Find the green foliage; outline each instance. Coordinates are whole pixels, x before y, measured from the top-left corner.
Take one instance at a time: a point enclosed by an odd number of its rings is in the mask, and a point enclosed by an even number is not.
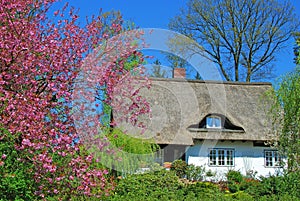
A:
[[[179,178],[175,175],[173,171],[162,170],[162,171],[135,175],[131,175],[125,178],[119,180],[114,193],[106,199],[107,201],[128,200],[128,201],[135,200],[139,201],[142,200],[154,201],[167,200],[180,201],[184,200],[187,201],[210,200],[216,200],[216,198],[221,198],[222,194],[217,185],[207,182],[199,182],[187,184],[182,183]]]
[[[243,178],[243,179],[239,186],[239,190],[244,191],[248,191],[248,189],[256,189],[260,186],[260,182],[256,179],[252,178]]]
[[[200,166],[196,166],[192,164],[190,165],[188,165],[186,171],[186,176],[188,180],[195,181],[199,181],[203,180],[203,179],[205,172],[205,168]]]
[[[185,161],[181,160],[176,160],[174,161],[173,161],[170,169],[172,170],[170,171],[174,171],[179,178],[183,178],[185,176],[187,169],[187,163]]]
[[[290,195],[287,193],[286,194],[280,195],[281,196],[277,195],[263,196],[259,198],[256,199],[259,201],[299,201],[300,199],[300,198],[295,197]]]
[[[273,128],[273,132],[277,134],[279,142],[274,144],[279,150],[282,155],[288,157],[288,171],[299,171],[300,163],[300,99],[300,66],[297,66],[294,72],[292,72],[284,76],[279,84],[279,88],[273,93],[271,93],[271,97],[273,97],[275,103],[273,107],[271,107],[270,112],[272,119]]]
[[[158,163],[153,163],[151,164],[150,164],[149,168],[151,169],[149,170],[156,172],[156,171],[160,171],[164,168]]]
[[[132,174],[111,183],[116,183],[116,187],[110,196],[101,198],[108,201],[127,200],[129,201],[134,200],[138,201],[143,200],[153,201],[166,200],[180,201],[217,200],[233,200],[250,201],[255,200],[268,201],[279,200],[283,201],[288,200],[300,201],[300,172],[288,172],[281,176],[270,176],[266,178],[262,177],[259,181],[252,178],[243,177],[240,172],[231,170],[227,175],[228,182],[232,182],[231,190],[230,194],[222,192],[217,184],[209,182],[191,182],[183,183],[176,174],[175,170],[168,171],[160,169],[157,165],[151,164],[157,168],[155,172],[150,172],[143,174]],[[0,183],[1,201],[12,200],[36,200],[35,192],[38,188],[36,183],[33,179],[34,173],[34,166],[28,158],[30,156],[30,152],[18,150],[14,147],[19,141],[18,136],[13,136],[6,130],[0,128]],[[65,200],[78,201],[88,200],[95,201],[100,199],[95,197],[80,196],[65,194],[57,194],[59,195],[48,196],[47,200],[56,200],[61,199]],[[190,165],[186,166],[186,177],[194,175],[201,177],[204,173],[204,168]],[[62,157],[57,155],[52,158],[58,166],[61,166],[69,160],[68,156]],[[173,161],[180,173],[185,166],[182,161]],[[101,164],[91,160],[90,168],[100,167]],[[86,154],[86,150],[83,146],[78,154],[82,155]],[[45,181],[39,184],[51,185]],[[66,170],[66,173],[71,170]],[[61,189],[62,193],[65,190]]]
[[[243,179],[243,175],[238,171],[233,170],[229,170],[227,174],[226,173],[227,181],[231,181],[239,183],[241,183]]]
[[[204,198],[206,199],[213,198],[217,195],[221,193],[218,186],[215,184],[208,182],[195,182],[197,183],[192,183],[186,186],[185,189],[185,190],[187,194],[192,193],[195,195],[195,198]]]
[[[247,193],[242,191],[238,191],[238,192],[231,194],[228,195],[228,199],[229,197],[231,200],[235,200],[250,201],[254,201],[254,198],[250,195]]]
[[[296,32],[295,35],[296,42],[296,46],[294,48],[294,52],[295,56],[294,61],[295,59],[295,63],[299,65],[300,63],[300,32]]]
[[[117,184],[114,194],[107,199],[110,200],[173,200],[177,199],[176,198],[175,194],[178,190],[182,188],[182,184],[179,182],[179,178],[171,171],[161,170],[163,171],[140,174],[129,175],[125,178],[121,179]]]
[[[228,181],[228,188],[231,193],[235,193],[239,191],[239,184],[236,183],[232,181]]]
[[[35,182],[33,182],[33,174],[34,176],[33,167],[33,163],[29,159],[31,154],[26,151],[18,150],[15,147],[16,144],[20,142],[17,135],[11,135],[11,133],[4,129],[0,128],[0,186],[0,190],[1,200],[33,200],[35,196],[34,193],[37,187]]]
[[[154,143],[154,141],[147,139],[136,138],[129,135],[123,132],[122,130],[116,128],[114,129],[109,129],[105,131],[104,138],[101,136],[97,136],[102,140],[107,140],[108,145],[108,149],[103,151],[92,151],[95,153],[96,157],[101,159],[101,163],[106,167],[107,167],[113,171],[117,171],[117,175],[125,176],[128,174],[132,174],[137,172],[139,168],[152,166],[154,162],[155,152],[159,149],[158,145]],[[107,150],[114,152],[114,154],[107,154]]]
[[[281,176],[271,175],[268,177],[262,177],[258,180],[251,178],[244,177],[240,172],[231,170],[227,174],[228,184],[228,188],[232,195],[240,195],[241,190],[247,194],[245,198],[239,198],[242,200],[249,200],[246,198],[248,195],[252,197],[256,200],[260,200],[262,198],[266,200],[273,200],[273,197],[275,200],[281,199],[281,197],[286,197],[287,195],[296,199],[300,199],[300,191],[299,193],[300,185],[300,172],[293,172],[287,173]],[[274,197],[276,194],[276,199]]]
[[[213,171],[209,169],[206,173],[205,175],[208,177],[212,177],[216,175],[216,172],[213,172]]]
[[[294,173],[281,176],[273,176],[266,178],[261,178],[261,181],[250,178],[243,177],[241,183],[237,183],[239,190],[244,185],[245,190],[241,191],[241,190],[231,193],[221,191],[220,184],[217,184],[209,182],[187,182],[183,183],[174,173],[175,172],[163,170],[161,171],[130,175],[117,181],[116,187],[113,193],[108,197],[103,199],[107,201],[120,201],[118,200],[127,201],[138,201],[142,200],[151,201],[169,200],[176,201],[197,201],[201,200],[212,201],[218,200],[226,201],[230,201],[234,200],[239,201],[274,201],[280,200],[282,201],[291,200],[295,201],[300,200],[298,189],[299,189],[299,174]],[[239,174],[235,172],[232,180],[239,180]],[[98,200],[95,198],[82,199],[75,198],[73,200]],[[249,184],[248,185],[243,184],[244,182]]]
[[[143,53],[139,52],[138,54],[132,54],[131,56],[127,57],[125,62],[124,63],[124,67],[127,71],[131,71],[135,68],[142,64],[143,62],[144,64],[144,62],[140,56]],[[124,58],[121,58],[121,60],[124,60]]]
[[[250,194],[256,197],[264,196],[279,195],[283,195],[288,193],[291,197],[292,196],[296,197],[300,199],[300,191],[299,193],[300,185],[300,173],[298,172],[294,172],[292,173],[288,173],[282,176],[270,176],[265,178],[261,178],[261,181],[255,185],[249,187],[247,190]]]
[[[73,186],[79,186],[81,181],[79,175],[73,173],[73,168],[67,168],[65,164],[70,163],[73,158],[70,154],[67,153],[63,156],[54,151],[52,154],[52,160],[56,167],[56,168],[61,170],[62,175],[60,175],[62,179],[59,181],[54,179],[50,182],[49,178],[55,174],[50,172],[45,172],[44,177],[36,177],[36,170],[38,167],[30,160],[34,154],[38,155],[42,152],[39,150],[33,150],[17,148],[15,147],[20,146],[21,140],[21,135],[13,135],[5,129],[0,128],[0,201],[13,200],[36,200],[40,198],[36,193],[39,189],[40,185],[49,190],[48,195],[44,194],[47,200],[56,200],[64,198],[64,200],[68,200],[73,196],[81,193],[71,190]],[[93,159],[85,170],[88,171],[91,169],[98,169],[102,167]],[[80,147],[82,148],[73,156],[86,158],[88,154],[84,147]],[[107,189],[93,188],[92,191],[103,191]],[[57,193],[50,193],[53,188],[57,189]],[[72,182],[69,178],[69,175],[75,176]]]
[[[118,148],[120,148],[124,151],[129,153],[138,154],[150,154],[158,150],[159,146],[152,140],[137,138],[136,138],[124,133],[122,130],[118,129],[113,129],[107,136],[112,145],[113,145]]]

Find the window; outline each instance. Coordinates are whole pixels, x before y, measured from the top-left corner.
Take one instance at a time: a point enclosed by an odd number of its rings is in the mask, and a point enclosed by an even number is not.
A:
[[[280,156],[278,151],[276,150],[266,150],[264,151],[265,165],[267,167],[281,167],[281,156]]]
[[[209,116],[207,117],[206,118],[206,127],[209,128],[221,128],[221,117],[215,116]]]
[[[233,161],[234,155],[234,149],[210,149],[209,152],[209,165],[212,166],[234,166],[234,159]]]

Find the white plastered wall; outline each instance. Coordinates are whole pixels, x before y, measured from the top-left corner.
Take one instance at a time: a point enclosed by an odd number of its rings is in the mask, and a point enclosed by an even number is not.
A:
[[[189,147],[186,152],[186,162],[189,164],[193,164],[197,166],[204,166],[206,171],[210,170],[213,172],[215,172],[218,178],[217,180],[222,180],[225,178],[225,174],[230,170],[236,170],[240,172],[245,175],[247,171],[257,171],[256,177],[262,176],[266,177],[277,173],[283,170],[281,168],[265,167],[264,150],[273,150],[270,147],[254,146],[252,141],[225,141],[205,140],[201,140],[203,141],[196,142],[194,146]],[[209,166],[209,159],[208,157],[210,148],[229,148],[234,149],[234,166],[231,167]]]

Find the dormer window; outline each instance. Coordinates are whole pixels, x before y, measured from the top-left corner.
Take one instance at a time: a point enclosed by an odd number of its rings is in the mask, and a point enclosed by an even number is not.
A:
[[[211,113],[209,114],[208,114],[204,117],[201,120],[198,124],[194,124],[189,126],[188,129],[189,131],[196,132],[201,131],[199,132],[204,132],[209,131],[214,132],[217,130],[223,132],[244,132],[244,129],[241,127],[233,124],[225,115],[216,113]]]
[[[221,117],[213,115],[214,116],[207,116],[206,119],[206,127],[209,128],[221,128]]]

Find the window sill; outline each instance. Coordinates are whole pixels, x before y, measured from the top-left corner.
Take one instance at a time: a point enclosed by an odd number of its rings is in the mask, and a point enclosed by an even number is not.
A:
[[[264,165],[265,168],[283,168],[285,166],[266,166]]]
[[[240,130],[225,129],[223,128],[188,128],[188,131],[193,132],[226,132],[239,133],[243,133],[246,131]]]

